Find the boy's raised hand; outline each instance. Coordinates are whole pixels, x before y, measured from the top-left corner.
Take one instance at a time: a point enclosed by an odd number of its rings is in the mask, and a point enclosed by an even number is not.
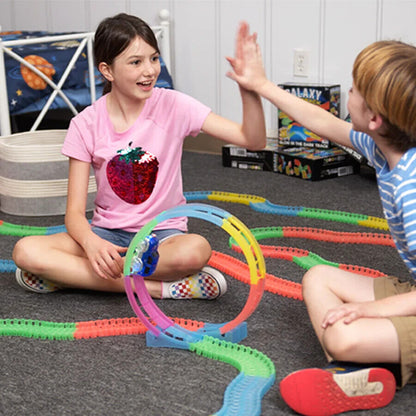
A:
[[[235,58],[229,57],[226,58],[233,70],[227,72],[227,76],[237,82],[243,88],[256,91],[267,80],[263,66],[262,57],[259,45],[257,43],[257,33],[250,34],[249,25],[245,22],[241,22],[237,32],[235,52]]]

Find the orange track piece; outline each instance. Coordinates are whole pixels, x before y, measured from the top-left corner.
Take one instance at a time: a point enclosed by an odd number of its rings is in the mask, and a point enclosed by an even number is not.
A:
[[[136,318],[128,318],[108,319],[92,321],[78,322],[76,324],[76,330],[74,334],[74,339],[86,339],[106,336],[131,335],[144,334],[147,330],[146,326],[141,322],[139,318],[135,317]],[[172,318],[177,324],[191,331],[195,331],[204,326],[204,323],[187,319],[179,318]]]
[[[223,253],[213,251],[212,255],[208,263],[213,267],[218,269],[232,277],[243,282],[243,283],[250,284],[250,275],[248,265],[241,261]],[[301,284],[297,283],[266,273],[265,280],[265,290],[277,294],[294,299],[303,300],[301,289]]]

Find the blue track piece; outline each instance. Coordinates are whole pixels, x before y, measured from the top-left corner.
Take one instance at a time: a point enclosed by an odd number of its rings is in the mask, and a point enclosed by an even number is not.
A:
[[[227,387],[224,396],[223,407],[214,416],[261,416],[261,401],[264,395],[271,387],[274,384],[275,378],[274,374],[267,378],[254,376],[248,376],[241,372]]]
[[[65,225],[60,225],[56,226],[51,226],[47,228],[46,235],[50,235],[55,234],[62,232],[66,232],[67,231]]]
[[[296,216],[305,208],[301,207],[293,207],[274,204],[267,200],[264,202],[252,202],[250,201],[248,205],[255,211],[270,214],[289,216]],[[211,191],[200,191],[198,192],[185,192],[184,194],[187,202],[197,200],[204,200],[208,199],[214,193]]]
[[[273,362],[264,354],[252,348],[226,341],[222,341],[206,335],[202,340],[189,346],[191,351],[211,359],[222,361],[231,365],[238,369],[240,373],[228,386],[225,392],[222,408],[214,415],[223,416],[257,416],[261,414],[261,401],[263,396],[271,387],[274,383],[276,374]]]
[[[199,204],[196,203],[192,204],[180,205],[163,212],[155,218],[158,222],[175,217],[182,216],[189,216],[189,210],[193,209],[192,217],[198,218],[209,221],[218,226],[221,227],[226,219],[232,216],[231,214],[221,209],[214,206],[203,204]]]
[[[16,267],[15,263],[11,260],[0,260],[0,272],[11,273],[15,272],[16,268]]]
[[[222,341],[233,343],[237,343],[243,340],[247,335],[247,323],[243,322],[235,328],[224,334],[220,334],[220,328],[225,324],[217,324],[205,323],[203,327],[195,331],[185,331],[178,325],[173,326],[158,335],[154,335],[151,331],[146,331],[146,342],[148,347],[162,347],[184,349],[189,349],[191,343],[197,343],[205,336],[210,336]]]
[[[189,345],[193,343],[198,343],[203,339],[204,335],[196,332],[189,331],[176,324],[164,330],[159,335],[155,335],[150,331],[146,331],[146,345],[149,347],[156,347],[175,348],[180,349],[189,350]]]
[[[250,202],[250,207],[255,211],[270,214],[289,216],[298,216],[299,214],[304,208],[300,207],[293,207],[274,204],[269,201],[254,203]]]
[[[220,328],[226,324],[222,324],[224,323],[219,324],[209,323],[205,323],[203,328],[198,329],[195,333],[202,333],[210,336],[215,337],[223,341],[226,341],[234,343],[238,343],[247,337],[247,322],[242,322],[241,324],[229,331],[223,334],[220,333]]]
[[[194,191],[192,192],[184,192],[184,195],[187,201],[206,200],[212,193],[212,191]]]

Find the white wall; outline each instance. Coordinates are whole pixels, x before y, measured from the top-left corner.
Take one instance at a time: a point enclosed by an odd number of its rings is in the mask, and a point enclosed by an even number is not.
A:
[[[380,39],[398,39],[416,44],[416,0],[0,0],[0,24],[3,30],[93,31],[102,18],[123,11],[137,15],[151,24],[158,24],[158,10],[165,8],[170,11],[172,27],[172,41],[175,46],[172,61],[172,71],[176,88],[197,98],[224,116],[237,120],[242,116],[238,90],[235,84],[224,76],[228,67],[224,57],[233,53],[235,31],[240,20],[248,20],[253,30],[258,32],[268,76],[277,83],[288,81],[330,83],[340,83],[342,88],[342,116],[346,115],[346,104],[347,92],[351,84],[351,70],[354,57],[367,44]],[[293,77],[293,52],[295,48],[307,49],[310,53],[309,74],[307,78]],[[276,109],[265,102],[266,119],[270,135],[275,135],[277,128]]]

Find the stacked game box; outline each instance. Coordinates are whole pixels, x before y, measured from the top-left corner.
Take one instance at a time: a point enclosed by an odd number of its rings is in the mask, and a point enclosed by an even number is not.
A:
[[[248,170],[255,170],[274,171],[275,167],[274,156],[274,152],[279,147],[276,139],[267,139],[267,145],[262,151],[253,151],[234,145],[229,144],[222,147],[222,156],[223,166],[227,167],[231,167]]]
[[[326,149],[322,149],[302,147],[280,146],[274,153],[274,171],[279,173],[304,179],[314,181],[349,175],[360,172],[360,163],[344,150],[338,147],[333,147]]]
[[[347,175],[359,172],[360,165],[350,154],[336,146],[325,138],[318,136],[301,125],[297,121],[292,119],[282,111],[278,110],[278,141],[279,147],[276,151],[275,166],[275,171],[291,176],[295,176],[313,181],[323,179]],[[285,83],[278,86],[296,96],[320,107],[338,117],[340,116],[340,84],[309,84]]]
[[[261,151],[251,151],[232,145],[223,146],[223,166],[234,167],[242,169],[266,170],[313,181],[358,173],[360,169],[360,163],[350,153],[327,140],[314,134],[289,117],[283,112],[278,109],[278,139],[269,139],[266,148]],[[326,110],[339,117],[340,113],[340,85],[304,84],[286,83],[278,85],[283,89]]]
[[[359,173],[360,169],[360,163],[350,153],[336,146],[326,149],[278,145],[276,139],[269,139],[267,147],[260,151],[252,151],[233,145],[225,145],[222,149],[222,156],[223,166],[249,170],[262,170],[275,172],[307,180],[315,181],[325,179]]]

